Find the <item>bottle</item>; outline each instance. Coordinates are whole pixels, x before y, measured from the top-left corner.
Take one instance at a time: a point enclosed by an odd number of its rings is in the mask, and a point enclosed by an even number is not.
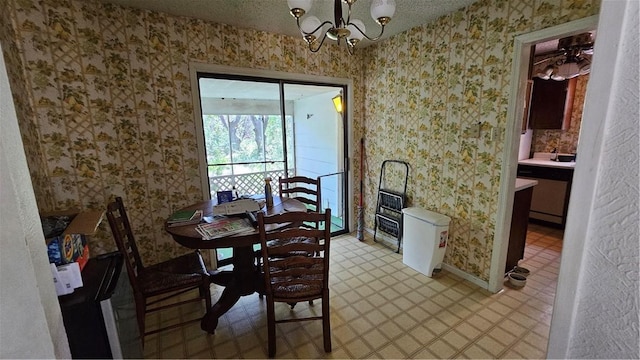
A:
[[[269,177],[265,178],[265,195],[266,207],[268,208],[272,208],[273,206],[273,200],[271,183],[271,179],[272,178]]]

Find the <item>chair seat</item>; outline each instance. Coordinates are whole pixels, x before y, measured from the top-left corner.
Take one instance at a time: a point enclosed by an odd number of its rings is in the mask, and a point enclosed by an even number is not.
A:
[[[285,277],[287,278],[280,277],[272,279],[272,293],[275,298],[282,299],[288,299],[313,297],[315,296],[318,298],[322,297],[322,275],[315,276],[305,276],[301,278],[304,280],[315,280],[319,283],[303,284],[295,282],[296,279],[292,277]]]
[[[203,275],[208,276],[208,273],[199,254],[194,252],[144,268],[142,272],[138,274],[138,279],[140,283],[143,293],[150,294],[167,291],[169,289],[174,289],[184,288],[190,286],[197,286],[202,283],[202,279]]]

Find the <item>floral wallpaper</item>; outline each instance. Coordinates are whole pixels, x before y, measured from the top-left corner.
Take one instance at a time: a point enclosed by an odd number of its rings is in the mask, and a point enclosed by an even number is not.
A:
[[[89,1],[61,0],[4,0],[7,10],[2,15],[12,25],[0,33],[12,83],[17,85],[14,95],[37,198],[43,210],[72,207],[101,208],[116,195],[124,198],[145,260],[152,263],[184,251],[162,229],[163,220],[175,209],[201,199],[189,77],[189,61],[353,79],[355,99],[353,127],[354,173],[359,174],[358,139],[365,137],[365,226],[371,230],[381,163],[388,158],[409,162],[409,206],[418,206],[452,216],[451,236],[445,262],[487,281],[496,217],[510,77],[513,36],[596,14],[600,0],[482,0],[470,6],[358,52],[355,57],[345,56],[344,50],[329,46],[314,55],[306,50],[301,39]],[[99,234],[91,242],[93,254],[115,249],[105,221]],[[480,122],[483,136],[475,138],[469,128]],[[402,173],[392,169],[389,182],[398,182]],[[488,135],[492,128],[497,131],[493,142]]]
[[[513,50],[513,39],[517,35],[597,14],[600,2],[585,0],[481,0],[465,8],[396,36],[367,50],[365,61],[365,105],[366,173],[371,182],[366,186],[367,224],[371,224],[375,206],[376,181],[383,159],[395,159],[408,162],[411,166],[408,190],[409,204],[445,214],[452,218],[445,262],[484,280],[488,280],[496,222],[502,156],[503,156]],[[471,130],[479,122],[482,134],[477,139]],[[490,135],[492,128],[496,134],[493,141]]]
[[[583,110],[585,100],[587,83],[588,85],[589,75],[584,75],[577,78],[574,101],[569,128],[566,130],[559,130],[537,129],[533,131],[532,146],[532,152],[552,152],[555,147],[559,153],[575,153],[577,149]]]
[[[174,210],[202,199],[188,62],[196,62],[354,79],[355,104],[363,104],[361,54],[352,57],[344,56],[344,49],[328,46],[315,55],[306,50],[302,39],[210,23],[204,21],[88,1],[62,0],[4,0],[6,7],[3,16],[11,26],[3,26],[2,41],[15,46],[3,47],[15,89],[14,97],[37,198],[41,211],[71,208],[101,209],[116,196],[123,196],[144,262],[151,264],[186,251],[162,230],[164,221]],[[116,250],[106,219],[96,236],[89,241],[91,255]],[[362,105],[354,107],[354,133],[361,133]]]

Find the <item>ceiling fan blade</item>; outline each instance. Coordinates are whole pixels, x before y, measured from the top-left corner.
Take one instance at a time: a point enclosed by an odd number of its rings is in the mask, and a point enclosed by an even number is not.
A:
[[[561,51],[562,52],[556,52],[539,55],[536,55],[534,59],[534,65],[538,65],[545,62],[555,62],[564,58],[565,56],[565,52]]]

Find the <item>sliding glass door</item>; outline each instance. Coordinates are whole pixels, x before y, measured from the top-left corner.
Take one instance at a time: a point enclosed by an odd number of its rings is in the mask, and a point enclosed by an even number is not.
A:
[[[321,177],[322,189],[322,208],[331,208],[334,219],[331,225],[333,234],[348,232],[346,155],[346,128],[343,114],[337,111],[331,99],[346,92],[346,88],[342,86],[261,78],[204,73],[198,73],[198,82],[204,143],[199,146],[204,149],[207,172],[206,184],[209,188],[209,195],[215,199],[216,192],[235,189],[240,194],[262,194],[265,176],[274,179],[274,193],[278,193],[277,178],[296,176]],[[217,260],[224,260],[224,252],[219,252]]]

